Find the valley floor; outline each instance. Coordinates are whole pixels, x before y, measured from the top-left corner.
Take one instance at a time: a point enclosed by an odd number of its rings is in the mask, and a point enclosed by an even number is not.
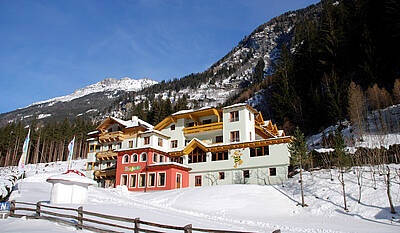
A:
[[[168,191],[144,193],[140,192],[129,192],[126,188],[104,189],[90,186],[88,204],[82,205],[85,210],[133,218],[139,217],[143,220],[171,225],[182,226],[192,223],[194,227],[259,232],[271,232],[279,228],[283,232],[400,232],[400,214],[390,214],[383,177],[378,176],[377,189],[375,190],[369,173],[365,172],[361,204],[357,204],[358,188],[354,174],[350,172],[346,174],[346,187],[349,212],[343,210],[343,198],[340,185],[336,178],[336,174],[333,174],[334,180],[330,181],[330,175],[327,169],[311,173],[305,173],[304,180],[307,207],[303,208],[296,203],[300,199],[298,177],[290,179],[282,185],[267,186],[247,185],[231,185],[190,188]],[[45,181],[49,176],[60,173],[65,167],[65,163],[60,162],[47,165],[41,164],[35,167],[31,165],[28,169],[27,178],[19,183],[19,192],[15,190],[9,199],[13,200],[33,202],[50,200],[51,185]],[[3,232],[41,232],[45,231],[60,232],[77,231],[72,227],[68,227],[42,220],[32,220],[9,218],[0,222],[0,227]],[[392,195],[396,210],[400,213],[400,177],[396,177],[392,186]],[[74,161],[77,169],[82,168],[83,161]],[[400,170],[400,166],[393,165],[393,169]],[[66,205],[74,208],[78,205]]]

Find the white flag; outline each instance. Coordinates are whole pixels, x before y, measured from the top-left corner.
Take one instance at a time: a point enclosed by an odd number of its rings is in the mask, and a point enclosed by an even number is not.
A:
[[[25,139],[23,147],[22,154],[19,161],[18,166],[18,170],[20,174],[23,174],[25,166],[26,160],[28,149],[28,147],[30,139],[30,130],[29,128],[28,134]]]
[[[74,136],[73,140],[69,143],[68,147],[69,153],[67,161],[68,161],[68,170],[70,170],[71,163],[73,155],[74,146],[75,136]]]

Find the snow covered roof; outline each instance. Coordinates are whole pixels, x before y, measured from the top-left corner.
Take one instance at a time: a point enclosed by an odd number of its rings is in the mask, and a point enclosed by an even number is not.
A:
[[[90,132],[86,135],[91,135],[96,134],[101,132],[97,130],[95,131]]]
[[[59,183],[78,184],[95,185],[98,183],[97,182],[84,176],[83,174],[77,171],[71,170],[70,170],[65,173],[59,175],[55,175],[48,178],[46,181],[50,183],[56,183],[61,182]]]
[[[332,148],[318,148],[320,149],[315,149],[316,152],[321,153],[326,153],[333,152],[336,150]]]
[[[183,110],[176,112],[172,114],[173,116],[178,115],[189,113],[200,111],[213,108],[214,107],[201,107],[203,108],[195,109]]]
[[[148,130],[144,132],[140,133],[141,134],[146,134],[153,133],[158,134],[164,137],[169,138],[171,137],[165,134],[160,131],[153,129],[149,129],[151,130]]]
[[[113,117],[109,117],[118,123],[128,128],[136,127],[141,125],[146,127],[152,129],[154,126],[134,116],[133,118],[132,116],[132,120],[128,120],[128,121],[123,120]]]
[[[183,164],[182,164],[175,162],[162,162],[160,163],[156,163],[148,165],[148,167],[152,167],[163,166],[173,165],[185,168],[190,169],[190,167]]]

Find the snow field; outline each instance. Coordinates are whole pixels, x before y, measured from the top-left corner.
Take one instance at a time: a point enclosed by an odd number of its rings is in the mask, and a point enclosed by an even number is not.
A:
[[[201,228],[259,232],[271,232],[276,229],[280,229],[285,232],[400,232],[400,215],[390,213],[383,176],[376,174],[377,186],[375,191],[369,167],[364,167],[361,204],[357,204],[358,194],[358,188],[355,174],[351,171],[345,174],[347,199],[349,212],[343,211],[343,199],[341,186],[337,179],[337,172],[332,169],[333,181],[330,180],[329,170],[323,170],[303,173],[305,194],[305,201],[309,206],[304,208],[296,204],[300,199],[300,189],[297,175],[281,185],[266,186],[248,185],[226,185],[190,188],[157,192],[130,192],[124,187],[119,187],[112,189],[106,189],[95,187],[89,187],[88,203],[82,206],[86,210],[113,215],[133,218],[140,217],[141,220],[177,226],[184,226],[188,224]],[[28,165],[27,172],[27,178],[20,182],[20,192],[16,191],[11,195],[10,200],[33,202],[50,200],[51,185],[45,181],[49,176],[66,172],[66,162],[57,162],[48,164]],[[23,228],[35,233],[45,229],[55,229],[54,232],[75,231],[74,228],[55,224],[44,220],[27,220],[10,218],[0,221],[0,227],[7,232],[21,232]],[[392,198],[397,211],[400,212],[400,178],[396,173],[400,173],[400,165],[391,165],[393,178],[392,185]],[[73,163],[73,168],[83,170],[86,160],[78,160]],[[13,171],[9,168],[1,168],[1,174]],[[76,209],[79,205],[65,205]]]

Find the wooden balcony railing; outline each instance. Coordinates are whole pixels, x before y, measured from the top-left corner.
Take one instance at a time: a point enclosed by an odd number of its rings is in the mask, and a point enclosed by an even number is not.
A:
[[[102,143],[106,142],[119,141],[123,140],[124,136],[122,131],[116,131],[114,132],[110,132],[101,134],[99,137],[99,142]]]
[[[107,177],[115,177],[116,175],[116,169],[110,169],[108,170],[98,170],[94,172],[94,175],[96,179]]]
[[[216,122],[218,123],[214,123],[201,125],[189,127],[187,127],[183,129],[185,135],[192,134],[207,132],[211,131],[222,130],[223,128],[223,122]]]
[[[96,153],[96,157],[97,159],[102,161],[106,160],[110,160],[117,159],[118,153],[110,150],[111,151],[106,151],[98,152]]]

